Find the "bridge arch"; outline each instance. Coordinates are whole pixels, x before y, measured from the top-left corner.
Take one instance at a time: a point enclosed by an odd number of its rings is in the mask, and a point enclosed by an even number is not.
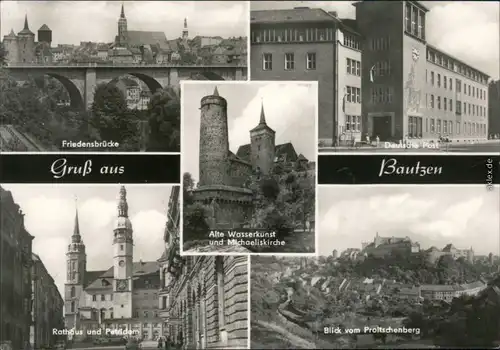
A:
[[[76,109],[80,110],[85,109],[85,106],[82,94],[76,85],[68,78],[58,74],[49,73],[44,74],[59,81],[64,87],[68,93],[70,98],[70,106],[72,109]]]

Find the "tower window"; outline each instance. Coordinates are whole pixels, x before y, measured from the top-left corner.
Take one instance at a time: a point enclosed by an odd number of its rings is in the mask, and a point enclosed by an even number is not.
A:
[[[92,301],[97,301],[97,296],[96,295],[92,295]]]
[[[75,303],[73,300],[71,303],[71,312],[75,312]]]
[[[74,298],[76,293],[75,292],[75,288],[73,285],[71,288],[70,295],[73,299]]]
[[[122,243],[120,246],[120,250],[123,251],[124,250],[124,246]]]

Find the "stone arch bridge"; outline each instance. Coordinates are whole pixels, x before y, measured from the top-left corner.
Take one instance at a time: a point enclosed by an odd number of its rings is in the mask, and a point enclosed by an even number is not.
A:
[[[92,63],[88,64],[44,65],[38,64],[9,64],[6,68],[10,76],[18,82],[28,81],[30,77],[34,78],[46,75],[54,78],[61,82],[68,92],[71,100],[71,107],[78,109],[88,109],[93,104],[95,88],[102,83],[108,83],[120,77],[128,74],[136,77],[144,82],[153,94],[158,89],[169,87],[178,87],[181,80],[247,80],[247,67],[242,65],[172,65],[158,64],[148,65],[126,64],[98,64]]]

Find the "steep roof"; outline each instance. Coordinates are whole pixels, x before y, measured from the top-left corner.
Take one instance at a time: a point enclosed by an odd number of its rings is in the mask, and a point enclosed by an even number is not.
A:
[[[251,11],[251,23],[283,23],[306,22],[330,22],[334,23],[339,22],[334,16],[323,10],[318,8],[298,7],[291,9],[267,10]]]
[[[132,46],[139,46],[148,44],[153,45],[158,44],[162,48],[168,49],[169,45],[167,39],[164,32],[156,31],[127,31],[128,40],[128,44]]]
[[[4,36],[4,38],[13,38],[13,39],[17,38],[17,37],[13,29],[12,28],[9,34]]]
[[[103,274],[107,270],[100,270],[96,271],[86,271],[84,276],[85,276],[84,284],[84,288],[86,288],[88,286]]]
[[[110,267],[108,270],[102,271],[87,271],[85,275],[85,281],[84,288],[89,289],[108,289],[111,287],[109,285],[105,286],[102,285],[102,280],[105,280],[109,282],[112,287],[112,280],[114,277],[114,267]],[[158,262],[154,261],[152,262],[134,262],[132,269],[133,273],[133,277],[138,277],[159,272],[159,266]]]
[[[39,29],[39,31],[51,31],[51,29],[45,24],[43,24]]]
[[[275,152],[275,156],[278,157],[285,157],[287,161],[295,161],[297,158],[297,154],[292,143],[288,142],[288,143],[281,144],[276,146]]]

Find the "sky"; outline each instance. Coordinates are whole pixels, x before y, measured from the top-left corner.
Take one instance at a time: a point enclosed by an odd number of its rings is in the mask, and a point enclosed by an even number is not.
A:
[[[185,83],[182,87],[182,99],[183,143],[183,172],[189,172],[197,182],[198,178],[199,168],[200,103],[201,99],[205,96],[212,94],[216,86],[221,97],[226,98],[228,105],[227,114],[228,118],[229,142],[230,150],[235,154],[240,146],[250,143],[250,130],[259,124],[261,109],[263,103],[267,125],[275,130],[276,144],[291,142],[298,154],[302,153],[306,158],[311,160],[315,159],[317,146],[316,137],[316,126],[317,84],[306,83],[260,82],[234,83],[235,82],[221,83]]]
[[[426,14],[427,38],[428,43],[484,72],[495,79],[499,79],[499,54],[500,50],[499,46],[500,4],[494,1],[472,1],[468,2],[462,1],[421,1],[430,11]],[[340,18],[355,18],[355,9],[351,1],[288,1],[284,2],[272,1],[265,2],[253,1],[251,5],[251,10],[282,9],[303,6],[321,8],[328,11],[337,11]]]
[[[32,249],[35,254],[39,255],[50,275],[54,278],[59,290],[63,296],[66,275],[66,253],[74,228],[76,204],[78,208],[80,231],[87,252],[87,270],[105,270],[112,266],[112,253],[113,226],[117,215],[117,201],[120,185],[86,185],[80,186],[60,184],[56,185],[1,185],[5,189],[11,191],[13,198],[25,215],[25,228],[34,237]],[[165,246],[163,238],[171,186],[126,185],[129,215],[134,231],[134,261],[156,261],[161,255]]]
[[[376,232],[385,237],[408,237],[420,243],[422,250],[435,246],[439,249],[450,243],[459,249],[472,248],[477,255],[499,254],[500,228],[500,187],[496,187],[493,191],[488,191],[484,185],[477,186],[399,186],[395,187],[335,186],[326,187],[321,185],[318,189],[319,241],[320,255],[330,255],[335,248],[340,253],[348,248],[361,248],[361,242],[373,242]]]
[[[78,44],[82,41],[103,42],[113,42],[117,32],[117,22],[120,16],[122,1],[1,1],[0,5],[1,13],[1,28],[0,33],[2,38],[13,29],[16,33],[23,29],[25,16],[27,13],[30,30],[36,34],[38,29],[45,23],[52,31],[53,45],[62,44]],[[226,38],[233,36],[248,36],[248,4],[244,1],[203,2],[191,1],[123,1],[129,30],[154,31],[164,31],[168,40],[180,37],[183,29],[184,17],[188,22],[189,36],[192,38],[198,35],[207,36],[221,36]]]

